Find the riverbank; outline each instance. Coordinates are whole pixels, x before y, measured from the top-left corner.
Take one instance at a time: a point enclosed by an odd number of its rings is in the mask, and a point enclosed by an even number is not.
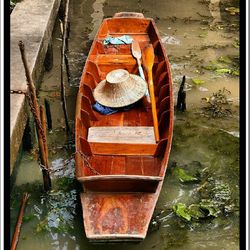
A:
[[[37,87],[42,75],[44,68],[43,64],[51,37],[61,0],[45,0],[41,1],[37,0],[24,0],[21,2],[16,4],[16,5],[10,16],[10,35],[11,39],[10,50],[11,55],[10,60],[11,65],[10,86],[10,146],[10,175],[12,172],[23,138],[23,134],[28,118],[28,108],[25,96],[27,90],[27,86],[24,68],[19,50],[18,43],[21,39],[24,42],[28,64],[33,80]]]

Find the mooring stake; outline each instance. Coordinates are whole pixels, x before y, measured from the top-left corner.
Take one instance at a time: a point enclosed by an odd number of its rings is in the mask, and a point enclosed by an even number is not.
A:
[[[186,109],[186,91],[184,89],[185,81],[186,79],[184,74],[178,93],[177,101],[177,105],[176,107],[178,111],[180,111],[184,112]]]
[[[47,121],[47,124],[48,130],[52,130],[52,119],[50,105],[49,101],[45,98],[44,99],[45,109]]]
[[[19,41],[19,46],[21,54],[22,61],[25,69],[25,71],[29,93],[30,94],[26,93],[28,100],[30,108],[36,123],[36,127],[38,138],[39,149],[41,162],[48,170],[49,168],[48,153],[47,147],[46,128],[47,127],[43,124],[47,122],[45,122],[44,114],[42,118],[41,117],[41,112],[40,112],[36,96],[36,89],[34,84],[28,67],[27,62],[24,43],[21,41]],[[48,171],[43,171],[43,175],[44,187],[45,191],[49,191],[51,188],[51,182],[50,178],[49,173]]]
[[[68,19],[69,0],[66,1],[65,9],[64,20],[62,24],[61,22],[62,39],[61,58],[61,101],[64,114],[66,130],[66,133],[69,134],[70,132],[70,128],[68,120],[68,116],[67,109],[65,93],[64,76],[64,67],[66,64],[66,67],[68,79],[69,80],[68,64],[68,60],[64,58],[66,58],[65,54],[66,48],[67,31]]]

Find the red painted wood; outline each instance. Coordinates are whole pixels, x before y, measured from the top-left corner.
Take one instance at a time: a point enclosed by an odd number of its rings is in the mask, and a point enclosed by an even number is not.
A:
[[[159,95],[157,102],[157,106],[159,106],[161,101],[166,97],[170,96],[169,95],[169,86],[170,85],[166,84],[164,85],[160,88]]]
[[[112,161],[111,170],[110,174],[116,175],[120,175],[125,174],[126,171],[125,166],[125,156],[112,156],[113,160]]]
[[[97,83],[101,81],[100,76],[100,75],[96,62],[93,62],[89,60],[90,61],[87,61],[85,68],[86,72],[88,72],[93,75],[94,78]]]
[[[86,129],[88,129],[91,125],[89,114],[84,110],[81,109],[80,113],[81,117],[81,121],[83,125],[85,128]]]
[[[163,72],[159,77],[158,82],[158,84],[156,88],[155,93],[157,95],[159,95],[160,90],[163,86],[168,84],[168,74],[167,72]]]
[[[173,126],[173,102],[172,81],[169,63],[157,29],[153,20],[149,18],[116,17],[118,18],[105,18],[94,40],[85,64],[80,84],[80,88],[76,108],[76,149],[86,155],[90,166],[99,173],[94,173],[80,157],[76,153],[76,177],[83,182],[84,194],[81,195],[85,230],[87,237],[94,241],[118,241],[141,240],[145,237],[150,220],[162,186],[162,182],[147,182],[143,177],[164,177],[167,166],[171,145]],[[144,106],[142,100],[131,110],[110,115],[102,115],[92,110],[91,105],[95,102],[92,92],[95,87],[111,70],[120,68],[125,69],[134,74],[138,74],[138,68],[135,60],[131,54],[131,45],[116,46],[112,45],[104,46],[102,41],[108,36],[118,37],[122,35],[130,35],[139,42],[142,50],[149,44],[153,44],[155,56],[153,72],[159,122],[160,140],[158,144],[152,145],[141,144],[133,145],[128,143],[118,144],[112,143],[104,144],[98,143],[94,145],[86,141],[88,128],[92,126],[153,126],[152,110]],[[116,193],[115,190],[122,191],[131,193]],[[128,178],[137,175],[143,178]],[[125,177],[116,179],[118,174]],[[142,190],[147,191],[143,193],[135,193]],[[155,192],[151,194],[146,193],[150,190]],[[143,70],[147,80],[147,71]],[[98,120],[93,120],[94,115]],[[92,189],[91,193],[87,188]]]
[[[145,238],[150,220],[147,220],[152,216],[157,197],[157,194],[147,193],[118,194],[106,193],[86,193],[81,195],[81,199],[83,210],[84,226],[87,237],[91,240],[101,241],[102,240],[110,241],[119,240],[141,240]]]
[[[140,144],[132,143],[134,144],[128,143],[114,143],[90,142],[90,146],[93,153],[93,154],[104,155],[138,155],[136,156],[145,155],[154,155],[157,147],[157,144]]]
[[[134,175],[132,174],[139,175],[143,175],[142,165],[142,161],[141,157],[135,156],[128,156],[125,158],[125,162],[126,174],[129,175]]]
[[[159,159],[159,161],[164,154],[166,149],[166,148],[168,145],[168,132],[165,132],[165,135],[164,133],[162,137],[165,139],[160,140],[160,141],[157,146],[155,153],[155,159]]]
[[[96,82],[94,76],[89,72],[85,72],[85,73],[82,78],[81,83],[82,84],[88,84],[86,85],[90,86],[91,89],[94,89],[98,82]]]
[[[87,112],[89,116],[89,118],[93,121],[94,121],[98,120],[92,108],[90,100],[88,99],[89,98],[83,95],[81,99],[81,109]]]
[[[160,171],[161,163],[161,159],[159,159],[155,157],[142,157],[142,162],[143,174],[147,176],[158,176]]]
[[[77,180],[82,183],[83,183],[86,190],[93,192],[117,192],[115,193],[122,192],[145,192],[154,193],[156,190],[159,184],[162,180],[162,177],[156,176],[129,175],[92,175],[94,176],[80,177]]]
[[[168,110],[166,111],[165,111],[161,114],[159,122],[159,129],[161,137],[162,138],[166,139],[169,133],[169,125],[170,115],[170,111]]]
[[[88,96],[88,98],[91,103],[92,106],[95,102],[95,99],[94,99],[92,90],[88,85],[84,84],[83,83],[81,90],[82,94],[86,96],[87,98]]]
[[[169,100],[170,102],[169,97],[170,96],[166,97],[163,99],[162,100],[160,103],[158,113],[158,119],[160,120],[162,113],[168,109],[169,107]]]

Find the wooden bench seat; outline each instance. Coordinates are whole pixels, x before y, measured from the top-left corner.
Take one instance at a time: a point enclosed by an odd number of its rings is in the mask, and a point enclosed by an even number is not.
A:
[[[141,144],[155,144],[154,128],[150,126],[101,126],[99,127],[90,127],[88,131],[88,141],[91,142],[99,142],[120,143],[125,143],[132,144],[136,143]]]
[[[158,186],[159,182],[163,180],[163,177],[153,176],[130,175],[96,175],[94,176],[82,177],[78,177],[77,180],[82,183],[84,183],[85,188],[91,191],[100,192],[155,192]]]
[[[150,126],[149,127],[145,126],[110,126],[106,127],[90,127],[88,130],[88,135],[87,140],[89,143],[93,154],[116,155],[154,155],[157,145],[155,141],[154,128]]]

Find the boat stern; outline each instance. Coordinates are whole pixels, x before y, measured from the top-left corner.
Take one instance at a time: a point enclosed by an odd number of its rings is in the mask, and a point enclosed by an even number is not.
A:
[[[87,239],[92,242],[135,242],[142,241],[146,236],[148,228],[154,209],[157,199],[156,193],[94,193],[90,192],[88,193],[81,193],[81,200],[83,211],[84,225]]]

